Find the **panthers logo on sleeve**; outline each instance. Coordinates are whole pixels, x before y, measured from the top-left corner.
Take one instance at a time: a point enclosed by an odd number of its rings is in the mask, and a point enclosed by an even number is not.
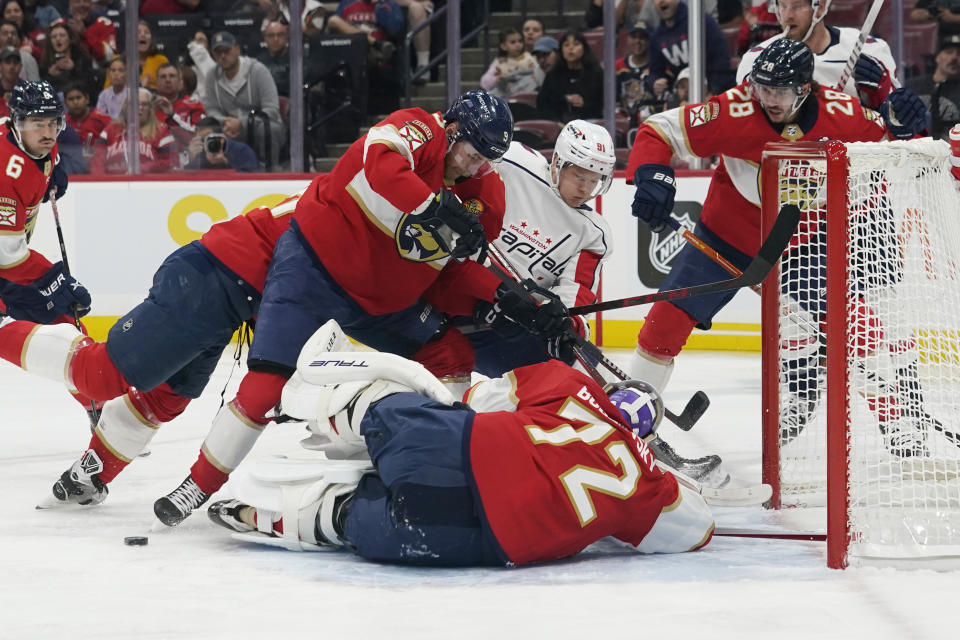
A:
[[[418,262],[428,262],[446,258],[449,254],[440,243],[431,231],[423,227],[417,217],[410,214],[404,214],[400,220],[395,233],[395,239],[398,252],[403,259]],[[448,244],[453,242],[450,237]]]

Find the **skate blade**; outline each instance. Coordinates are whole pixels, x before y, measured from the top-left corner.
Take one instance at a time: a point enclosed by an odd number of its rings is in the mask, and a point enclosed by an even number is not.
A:
[[[50,494],[39,501],[35,507],[38,510],[61,509],[84,509],[96,506],[99,506],[92,504],[82,505],[74,502],[58,500],[54,495]]]

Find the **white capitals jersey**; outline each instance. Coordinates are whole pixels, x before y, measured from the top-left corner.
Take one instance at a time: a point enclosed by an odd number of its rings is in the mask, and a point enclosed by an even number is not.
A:
[[[541,154],[514,141],[497,167],[505,186],[506,211],[499,237],[495,241],[496,247],[504,253],[522,276],[532,278],[539,286],[551,290],[569,307],[594,302],[599,280],[600,266],[612,250],[610,228],[601,216],[587,206],[575,209],[565,204],[552,189],[548,163]]]
[[[859,29],[853,28],[827,26],[832,41],[822,53],[815,53],[814,80],[825,88],[836,89],[851,52],[859,38]],[[896,78],[896,65],[888,44],[881,39],[867,37],[861,52],[874,58],[888,70],[894,88],[901,86]],[[760,52],[772,42],[784,36],[779,34],[755,46],[745,53],[737,69],[737,84],[742,83],[750,73],[754,63]],[[841,91],[853,96],[858,94],[852,70],[850,76]]]

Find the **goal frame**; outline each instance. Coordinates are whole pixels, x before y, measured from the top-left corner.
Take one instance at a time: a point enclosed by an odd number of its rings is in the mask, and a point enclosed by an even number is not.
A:
[[[827,495],[827,563],[830,568],[847,568],[850,537],[848,480],[849,452],[848,417],[850,406],[847,390],[849,370],[846,354],[847,334],[846,311],[848,300],[846,285],[848,268],[847,249],[849,234],[847,222],[848,162],[845,144],[835,141],[821,142],[773,143],[766,146],[761,158],[761,228],[767,234],[775,219],[780,205],[778,164],[783,160],[826,160],[826,212],[829,228],[827,235],[827,282],[825,336],[826,345]],[[762,480],[774,489],[769,505],[773,509],[781,509],[780,460],[778,329],[780,271],[779,264],[761,286],[762,398]]]

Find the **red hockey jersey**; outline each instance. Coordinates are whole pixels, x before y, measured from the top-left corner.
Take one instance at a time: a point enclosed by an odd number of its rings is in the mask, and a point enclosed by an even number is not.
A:
[[[600,386],[584,375],[556,360],[517,369],[506,376],[477,384],[464,396],[476,414],[468,437],[473,486],[481,504],[485,523],[510,562],[518,564],[552,560],[573,555],[597,540],[610,535],[633,546],[640,543],[663,512],[680,501],[677,480],[654,466],[654,457],[643,441],[634,437]]]
[[[834,90],[821,88],[802,107],[799,122],[775,126],[766,117],[758,102],[751,99],[750,83],[744,83],[703,103],[689,105],[650,116],[639,129],[628,160],[627,179],[630,184],[638,166],[647,163],[668,164],[674,154],[687,158],[721,155],[721,163],[715,173],[699,219],[721,238],[748,255],[755,255],[761,242],[759,168],[763,148],[767,143],[803,140],[876,141],[888,138],[882,117],[876,112],[861,106],[857,99]]]
[[[415,222],[409,215],[425,210],[436,191],[444,187],[444,161],[448,144],[441,115],[413,108],[397,111],[372,127],[367,134],[351,145],[328,176],[315,179],[299,200],[294,221],[330,275],[368,313],[379,315],[404,309],[414,303],[438,276],[450,258],[431,238],[417,233]],[[492,284],[484,268],[472,261],[467,261],[457,270],[464,287],[472,287],[472,279]],[[491,298],[496,287],[492,286],[488,294]]]
[[[48,188],[52,171],[58,157],[56,144],[48,156],[40,160],[35,160],[27,155],[15,142],[6,125],[0,125],[0,207],[0,278],[21,284],[32,282],[42,275],[52,264],[43,256],[27,247],[36,222],[39,207]]]
[[[260,208],[254,209],[241,216],[215,224],[201,237],[200,242],[228,269],[259,291],[263,291],[267,272],[277,240],[289,227],[300,194],[295,194],[272,208]]]

